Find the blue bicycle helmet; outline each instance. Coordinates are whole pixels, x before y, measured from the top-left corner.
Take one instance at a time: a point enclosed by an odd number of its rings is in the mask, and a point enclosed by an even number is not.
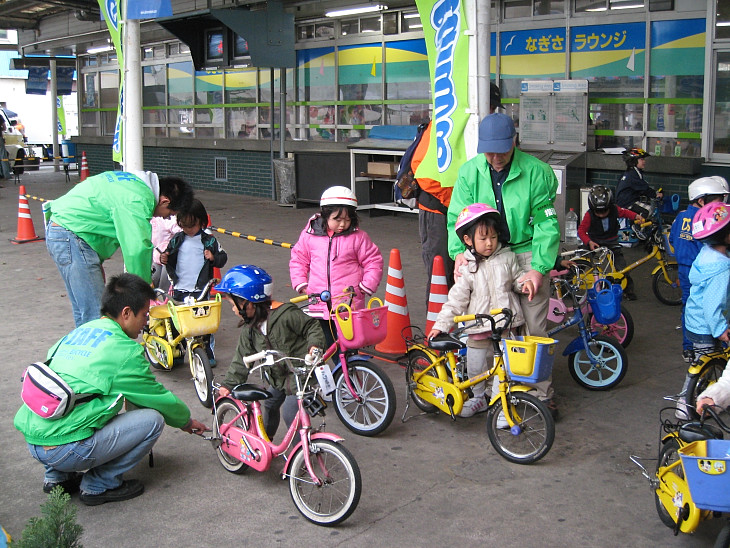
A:
[[[252,303],[259,303],[271,300],[272,292],[272,278],[266,271],[259,267],[252,265],[237,265],[230,269],[225,275],[219,284],[215,286],[215,290],[219,292],[233,295]]]

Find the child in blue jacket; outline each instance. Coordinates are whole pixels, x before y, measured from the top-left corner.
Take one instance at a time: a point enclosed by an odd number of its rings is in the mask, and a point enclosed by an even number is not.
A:
[[[688,186],[688,196],[691,203],[686,210],[678,214],[672,225],[669,239],[678,263],[678,273],[682,294],[682,310],[683,358],[688,363],[694,361],[693,343],[687,338],[685,320],[685,306],[690,294],[690,286],[689,275],[692,264],[702,248],[702,243],[692,237],[692,220],[701,207],[708,203],[724,201],[730,192],[727,181],[720,176],[700,177]]]

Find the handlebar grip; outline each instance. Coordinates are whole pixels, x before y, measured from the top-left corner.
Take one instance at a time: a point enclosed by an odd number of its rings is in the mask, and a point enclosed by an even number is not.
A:
[[[464,322],[473,321],[476,319],[476,315],[472,314],[470,315],[464,315],[456,316],[453,318],[453,322],[456,323]]]
[[[642,228],[646,228],[645,227],[651,226],[652,222],[653,221],[647,221],[643,223],[642,222],[639,226]]]
[[[250,366],[253,362],[260,360],[266,357],[268,351],[264,350],[254,354],[244,357],[243,358],[243,362],[246,366]]]
[[[304,294],[290,299],[290,303],[294,304],[306,301],[308,299],[308,295]]]
[[[497,308],[499,309],[493,309],[489,311],[489,315],[493,316],[498,315],[504,313],[506,309],[502,308]]]

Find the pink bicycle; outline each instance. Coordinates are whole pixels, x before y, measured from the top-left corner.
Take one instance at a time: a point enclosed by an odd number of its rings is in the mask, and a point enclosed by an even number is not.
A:
[[[335,357],[336,366],[331,373],[334,381],[333,401],[336,413],[341,421],[350,431],[363,436],[375,436],[388,428],[394,418],[396,409],[396,397],[392,381],[382,369],[370,361],[371,356],[359,352],[360,348],[381,342],[386,337],[387,323],[387,309],[378,298],[371,299],[367,309],[352,310],[349,304],[354,294],[354,289],[349,287],[342,294],[333,296],[327,291],[305,295],[291,299],[292,303],[305,302],[309,305],[322,302],[327,303],[331,319],[336,331],[333,335],[334,343],[324,351],[323,363]],[[369,307],[377,302],[381,306]],[[330,367],[324,363],[322,367]]]
[[[319,390],[313,372],[321,361],[321,356],[313,356],[313,363],[306,365],[304,359],[285,356],[273,350],[266,350],[243,359],[246,365],[261,360],[250,372],[261,369],[264,375],[273,364],[284,361],[295,375],[298,412],[281,442],[277,445],[269,439],[263,427],[263,418],[260,401],[271,397],[270,393],[258,386],[246,383],[236,386],[228,396],[215,398],[213,435],[203,438],[212,442],[220,462],[227,471],[238,474],[244,473],[250,468],[262,472],[268,470],[275,457],[284,456],[284,462],[281,478],[288,479],[291,497],[298,510],[307,520],[322,526],[332,526],[347,519],[357,507],[362,489],[362,482],[359,467],[354,457],[341,443],[344,439],[335,434],[323,431],[324,421],[318,429],[313,430],[310,418],[324,414],[325,403],[318,396]],[[287,457],[285,453],[291,446],[297,432],[300,437]]]

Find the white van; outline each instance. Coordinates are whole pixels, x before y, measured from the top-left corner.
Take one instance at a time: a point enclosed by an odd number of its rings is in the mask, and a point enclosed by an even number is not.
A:
[[[3,137],[5,141],[5,148],[7,149],[11,170],[17,158],[23,159],[25,156],[24,142],[22,134],[15,127],[15,122],[11,123],[4,110],[0,107],[0,118],[6,129],[3,132]]]

